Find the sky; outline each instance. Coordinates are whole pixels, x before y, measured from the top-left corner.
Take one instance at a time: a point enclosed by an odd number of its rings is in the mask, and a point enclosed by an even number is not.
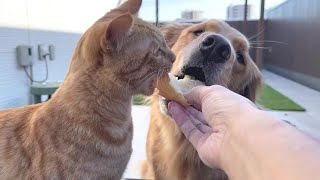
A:
[[[0,0],[0,27],[6,27],[25,28],[58,31],[82,33],[98,19],[111,9],[117,6],[118,0]],[[203,17],[207,19],[213,18],[218,19],[225,19],[226,15],[227,7],[231,4],[235,5],[242,4],[245,0],[159,0],[159,15],[160,21],[171,21],[180,18],[182,10],[200,10],[204,12]],[[155,20],[155,0],[143,0],[143,4],[138,15],[144,20],[153,21]],[[267,9],[286,0],[266,0],[266,7]],[[259,11],[260,4],[260,0],[248,0],[248,3],[253,5]],[[257,18],[260,12],[258,11],[254,13]]]
[[[0,27],[28,28],[33,29],[68,32],[82,33],[95,22],[98,18],[102,16],[112,8],[116,7],[118,0],[0,0]]]
[[[218,19],[226,19],[227,11],[227,7],[230,5],[235,5],[244,4],[244,0],[159,0],[159,17],[160,21],[171,21],[180,18],[182,10],[199,10],[204,12],[203,17],[207,19],[213,18]],[[139,15],[144,19],[151,21],[154,21],[155,17],[155,0],[144,0],[143,3],[142,8]],[[260,0],[248,0],[248,4],[252,5],[254,10],[253,15],[254,18],[259,18],[260,10]],[[285,0],[266,0],[265,8],[268,9],[284,1]]]

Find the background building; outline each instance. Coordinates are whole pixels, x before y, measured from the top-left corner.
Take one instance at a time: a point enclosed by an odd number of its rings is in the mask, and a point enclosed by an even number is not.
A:
[[[230,5],[227,9],[227,20],[243,20],[245,11],[245,6],[243,5]],[[253,13],[253,6],[248,4],[247,11],[247,19],[252,19]]]
[[[186,11],[182,11],[181,14],[181,19],[186,20],[202,20],[203,18],[203,11],[193,10],[184,10]]]

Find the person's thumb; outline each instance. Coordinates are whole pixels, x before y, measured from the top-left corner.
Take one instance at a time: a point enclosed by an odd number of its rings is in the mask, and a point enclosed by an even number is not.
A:
[[[212,91],[210,87],[211,86],[197,86],[193,88],[190,91],[185,94],[184,95],[188,103],[196,108],[196,109],[201,110],[202,108],[202,102],[201,102],[203,98],[204,97]]]

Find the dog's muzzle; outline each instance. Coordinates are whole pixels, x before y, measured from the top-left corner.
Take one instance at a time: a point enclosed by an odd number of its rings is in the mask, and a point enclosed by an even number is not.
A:
[[[203,39],[199,46],[192,51],[189,59],[182,69],[182,74],[191,76],[198,80],[203,82],[207,85],[211,85],[213,84],[212,80],[215,72],[230,59],[231,53],[231,47],[229,43],[223,36],[214,34],[215,35],[210,35]]]

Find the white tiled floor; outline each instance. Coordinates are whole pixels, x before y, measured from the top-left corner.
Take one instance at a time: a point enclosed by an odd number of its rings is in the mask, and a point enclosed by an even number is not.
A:
[[[280,119],[289,121],[303,131],[312,136],[320,140],[320,92],[316,91],[304,86],[284,78],[268,71],[262,71],[265,82],[277,90],[290,98],[305,108],[306,108],[306,112],[298,112],[276,111],[267,111]],[[127,168],[124,178],[139,178],[139,165],[141,160],[145,160],[145,145],[146,139],[149,123],[149,107],[145,106],[133,106],[132,112],[134,125],[133,149],[133,153]]]
[[[305,108],[306,110],[305,112],[301,112],[271,111],[271,113],[281,119],[289,121],[296,125],[300,129],[310,135],[320,140],[320,92],[307,87],[278,75],[275,74],[268,71],[262,70],[264,81],[269,85],[277,90],[287,96],[294,101]]]

